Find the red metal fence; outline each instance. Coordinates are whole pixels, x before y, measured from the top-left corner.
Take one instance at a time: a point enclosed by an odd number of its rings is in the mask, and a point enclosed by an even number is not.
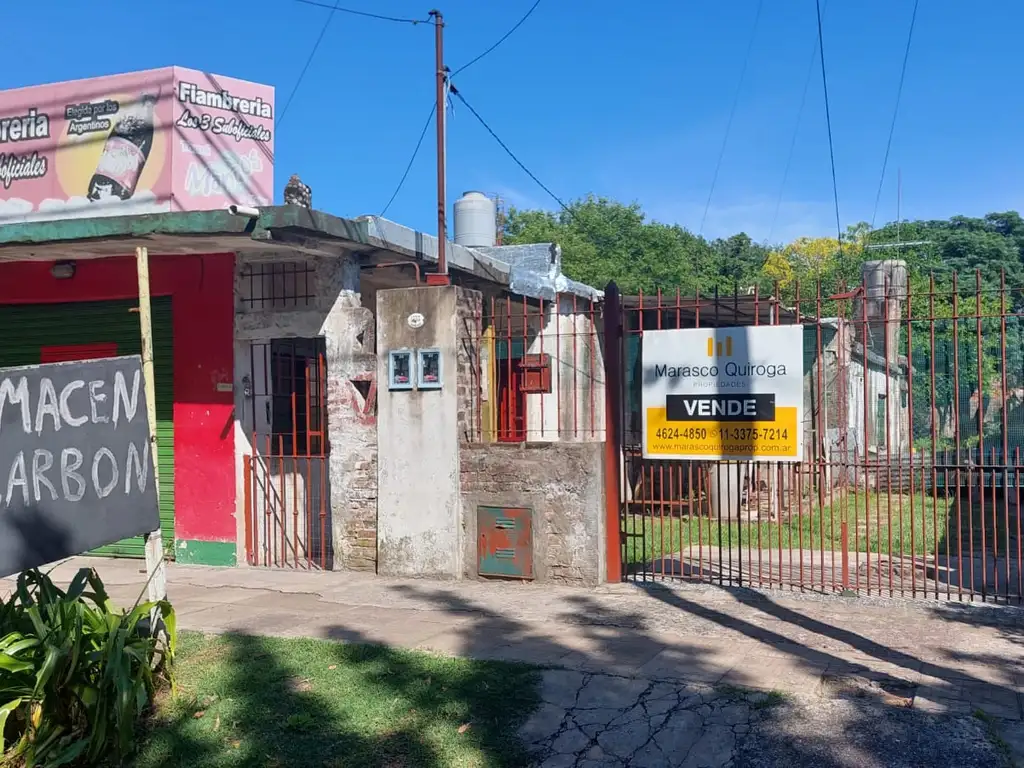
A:
[[[482,350],[476,359],[476,380],[479,384],[477,424],[481,427],[474,431],[484,442],[601,441],[605,439],[605,405],[604,364],[600,339],[601,313],[598,303],[572,294],[561,294],[553,300],[502,297],[485,300],[479,330]]]
[[[611,371],[608,398],[610,404],[609,473],[615,486],[608,513],[620,534],[609,567],[619,556],[624,579],[668,579],[878,595],[1009,602],[1022,601],[1021,450],[1024,445],[1024,287],[1007,285],[1005,275],[972,275],[967,285],[953,273],[943,280],[909,278],[897,262],[884,267],[851,290],[838,286],[817,286],[810,292],[796,284],[767,297],[754,290],[723,295],[665,295],[622,297],[609,288],[605,348]],[[804,327],[803,461],[799,463],[718,461],[691,462],[644,459],[641,448],[642,345],[645,332],[656,329],[740,326],[797,323]]]
[[[252,408],[245,421],[250,428],[251,452],[243,457],[246,554],[249,565],[305,569],[329,569],[332,564],[329,469],[329,443],[327,437],[325,341],[321,339],[284,339],[250,345],[251,362],[247,396]]]

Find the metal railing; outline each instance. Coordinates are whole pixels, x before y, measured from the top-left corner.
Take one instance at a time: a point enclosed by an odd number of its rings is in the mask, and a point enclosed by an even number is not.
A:
[[[610,285],[604,346],[621,376],[609,376],[610,432],[609,472],[620,479],[608,507],[619,523],[611,532],[610,561],[629,579],[681,579],[728,584],[913,597],[1010,602],[1022,601],[1021,449],[1024,444],[1024,287],[1009,287],[1003,274],[987,281],[977,272],[967,290],[954,273],[946,279],[889,279],[847,288],[816,286],[809,296],[798,284],[764,297],[757,291],[685,297],[678,292],[621,298]],[[676,461],[645,459],[641,453],[641,351],[645,332],[658,329],[761,325],[799,324],[804,327],[802,462]]]
[[[518,297],[492,298],[484,303],[479,327],[480,351],[474,362],[477,368],[475,372],[478,434],[483,442],[506,442],[603,441],[605,437],[605,396],[604,365],[601,341],[601,310],[597,303],[572,294],[561,294],[553,300]]]
[[[247,563],[253,566],[304,569],[330,569],[333,565],[327,413],[326,352],[323,338],[307,339],[285,339],[253,343],[250,348],[250,375],[248,379],[250,411],[245,418],[250,430],[250,451],[243,458],[244,506]]]

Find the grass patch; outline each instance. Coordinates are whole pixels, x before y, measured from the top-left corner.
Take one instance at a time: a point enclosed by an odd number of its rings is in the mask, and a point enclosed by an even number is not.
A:
[[[180,638],[176,695],[162,697],[134,765],[138,768],[170,768],[201,765],[216,768],[241,766],[341,768],[345,767],[424,768],[524,766],[530,763],[515,733],[539,702],[539,672],[524,665],[454,659],[382,647],[232,635],[211,637],[185,632]]]
[[[849,551],[913,555],[933,554],[937,549],[944,552],[950,504],[942,497],[934,504],[930,495],[852,493],[823,506],[805,504],[803,509],[777,521],[739,522],[720,522],[703,516],[678,517],[655,515],[632,515],[626,518],[626,555],[628,564],[641,564],[684,550],[696,552],[700,546],[752,549],[806,549],[840,551],[842,547],[842,521],[848,522]]]
[[[765,698],[754,703],[753,708],[757,710],[767,710],[782,705],[786,700],[786,695],[780,691],[772,690],[767,693]]]
[[[786,701],[786,694],[777,690],[759,691],[728,683],[723,683],[715,686],[715,690],[724,695],[746,699],[753,710],[766,710],[780,705]]]

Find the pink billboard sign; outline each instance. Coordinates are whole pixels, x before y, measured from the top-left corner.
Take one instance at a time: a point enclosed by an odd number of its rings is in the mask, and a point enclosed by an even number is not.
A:
[[[105,216],[222,209],[230,205],[265,206],[273,203],[274,89],[268,86],[177,67],[9,90],[0,92],[0,224]]]

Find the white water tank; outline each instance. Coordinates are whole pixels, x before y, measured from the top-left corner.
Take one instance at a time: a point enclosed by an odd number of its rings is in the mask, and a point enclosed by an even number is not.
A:
[[[479,191],[467,191],[454,204],[454,243],[469,247],[480,247],[496,246],[496,202]]]

